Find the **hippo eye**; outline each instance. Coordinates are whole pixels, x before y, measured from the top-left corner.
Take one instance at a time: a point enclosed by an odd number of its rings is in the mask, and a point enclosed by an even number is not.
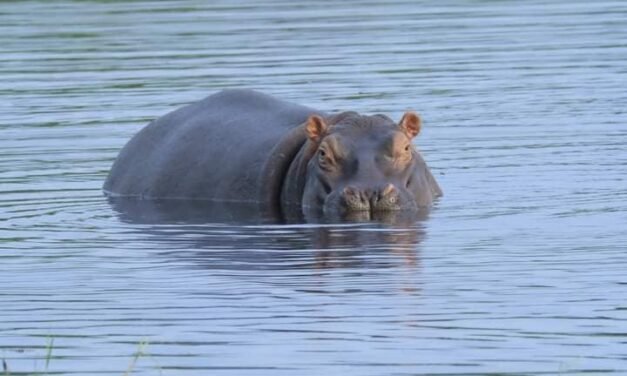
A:
[[[318,152],[318,162],[320,166],[324,169],[327,169],[329,166],[329,161],[328,154],[325,150],[321,149]]]
[[[335,165],[335,158],[334,156],[330,151],[322,149],[319,149],[318,154],[318,159],[317,157],[319,167],[323,170],[326,171],[330,171],[334,169]]]
[[[404,149],[406,153],[407,152],[410,150],[410,146],[411,145],[407,144]]]

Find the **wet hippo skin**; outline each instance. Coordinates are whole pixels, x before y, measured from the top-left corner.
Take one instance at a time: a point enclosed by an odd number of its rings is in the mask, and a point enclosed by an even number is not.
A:
[[[222,91],[156,119],[141,130],[123,148],[114,163],[104,185],[104,192],[111,197],[132,197],[140,199],[176,199],[247,203],[258,205],[261,210],[285,215],[289,212],[317,213],[340,218],[375,218],[380,215],[429,207],[442,192],[422,157],[411,142],[420,133],[421,119],[415,112],[406,112],[398,123],[383,115],[368,116],[349,111],[330,115],[321,111],[279,100],[263,93],[244,89]]]

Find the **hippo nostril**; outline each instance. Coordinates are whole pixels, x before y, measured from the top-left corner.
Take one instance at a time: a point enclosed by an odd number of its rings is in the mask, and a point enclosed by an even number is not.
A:
[[[358,189],[352,186],[348,186],[343,189],[341,194],[347,209],[352,210],[366,210],[370,207],[370,203],[368,199],[368,195],[367,192]]]
[[[358,190],[351,186],[346,186],[342,191],[342,196],[347,204],[349,206],[353,206],[358,204],[361,199],[360,195]]]
[[[372,207],[375,210],[394,210],[398,209],[399,195],[398,188],[394,184],[388,183],[383,188],[379,190],[375,200]]]
[[[345,197],[352,197],[356,196],[358,192],[355,188],[351,186],[348,186],[344,188],[342,192]]]
[[[385,197],[390,195],[394,193],[396,190],[396,189],[393,184],[389,183],[381,190],[381,197]]]

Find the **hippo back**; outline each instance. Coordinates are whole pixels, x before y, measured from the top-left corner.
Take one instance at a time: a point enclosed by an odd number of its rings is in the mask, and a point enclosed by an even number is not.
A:
[[[153,121],[132,138],[124,147],[117,158],[104,185],[105,192],[112,196],[133,196],[143,198],[201,199],[227,201],[261,201],[260,192],[264,185],[263,174],[267,172],[268,160],[277,154],[277,145],[291,131],[305,121],[309,115],[318,112],[310,108],[286,102],[252,90],[235,89],[221,91],[202,100],[174,111]]]

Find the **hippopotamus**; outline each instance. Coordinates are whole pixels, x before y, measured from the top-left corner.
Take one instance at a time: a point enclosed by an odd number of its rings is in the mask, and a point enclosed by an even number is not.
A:
[[[385,115],[364,115],[353,112],[326,113],[308,107],[287,102],[256,91],[245,89],[224,90],[169,113],[149,123],[124,146],[114,163],[103,187],[106,194],[112,197],[131,197],[139,199],[167,199],[208,200],[218,202],[251,203],[265,210],[286,214],[291,211],[313,212],[345,218],[374,218],[377,214],[419,210],[431,206],[435,199],[442,195],[442,191],[413,142],[421,129],[421,118],[416,112],[407,111],[397,123]]]

